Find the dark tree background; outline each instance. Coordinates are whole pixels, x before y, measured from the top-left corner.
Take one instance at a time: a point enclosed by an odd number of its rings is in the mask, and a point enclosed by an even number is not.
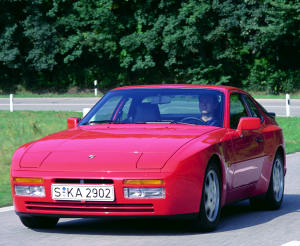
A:
[[[60,93],[71,87],[88,88],[93,86],[92,81],[97,78],[102,88],[110,88],[118,85],[160,83],[179,83],[224,84],[272,93],[291,92],[300,89],[300,0],[156,0],[0,0],[0,89],[3,93],[15,91],[19,84],[32,91],[52,90]]]

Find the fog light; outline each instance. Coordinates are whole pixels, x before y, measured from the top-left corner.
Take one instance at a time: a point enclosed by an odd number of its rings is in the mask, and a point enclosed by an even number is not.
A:
[[[124,189],[124,197],[127,198],[133,199],[146,198],[165,198],[165,189],[162,187],[127,187],[125,188]]]
[[[18,196],[23,196],[40,197],[45,197],[45,190],[44,186],[30,185],[15,185],[15,194]]]

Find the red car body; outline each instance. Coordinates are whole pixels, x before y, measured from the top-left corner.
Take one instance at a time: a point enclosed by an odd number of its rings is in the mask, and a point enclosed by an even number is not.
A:
[[[220,207],[237,200],[255,197],[262,194],[267,194],[272,174],[272,167],[276,156],[280,156],[285,174],[286,170],[284,144],[282,131],[273,118],[250,96],[245,92],[234,87],[189,85],[154,85],[150,86],[137,86],[117,88],[112,91],[132,90],[149,89],[212,89],[224,94],[224,117],[221,127],[186,124],[113,124],[77,125],[78,121],[74,119],[68,119],[68,125],[70,129],[50,135],[39,140],[21,146],[15,153],[12,159],[11,174],[12,195],[16,212],[22,218],[30,216],[78,217],[95,216],[138,216],[199,214],[203,197],[204,181],[208,164],[213,160],[220,172]],[[90,183],[81,180],[98,180],[102,184],[112,185],[114,189],[114,201],[91,201],[53,200],[51,187],[54,183],[67,184],[72,181],[74,183]],[[250,113],[245,120],[244,125],[239,121],[239,126],[233,130],[230,125],[230,99],[233,94],[245,95],[250,99],[262,118],[254,122]],[[132,199],[124,197],[124,187],[163,187],[165,192],[164,198]],[[41,179],[41,184],[45,190],[45,197],[20,196],[16,195],[15,185],[35,185],[40,183],[35,179]],[[123,180],[163,180],[157,184],[128,184]],[[18,180],[18,178],[33,178],[33,184],[30,179]],[[215,229],[214,225],[205,229]]]

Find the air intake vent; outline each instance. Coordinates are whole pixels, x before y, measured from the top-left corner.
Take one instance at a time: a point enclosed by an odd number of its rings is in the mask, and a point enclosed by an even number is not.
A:
[[[55,179],[54,181],[55,183],[66,184],[112,184],[114,183],[113,180],[107,179]]]
[[[113,204],[109,203],[89,202],[82,203],[80,202],[69,202],[66,201],[62,202],[49,203],[45,202],[25,202],[27,209],[37,212],[42,210],[43,211],[61,211],[86,212],[90,212],[95,213],[100,212],[112,212],[110,213],[119,212],[154,212],[153,204]]]

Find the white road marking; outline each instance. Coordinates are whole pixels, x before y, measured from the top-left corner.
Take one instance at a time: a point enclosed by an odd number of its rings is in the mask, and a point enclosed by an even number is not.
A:
[[[0,212],[5,212],[14,210],[14,206],[10,206],[8,207],[4,207],[0,208]]]
[[[280,245],[283,246],[300,246],[300,241],[293,241]]]

